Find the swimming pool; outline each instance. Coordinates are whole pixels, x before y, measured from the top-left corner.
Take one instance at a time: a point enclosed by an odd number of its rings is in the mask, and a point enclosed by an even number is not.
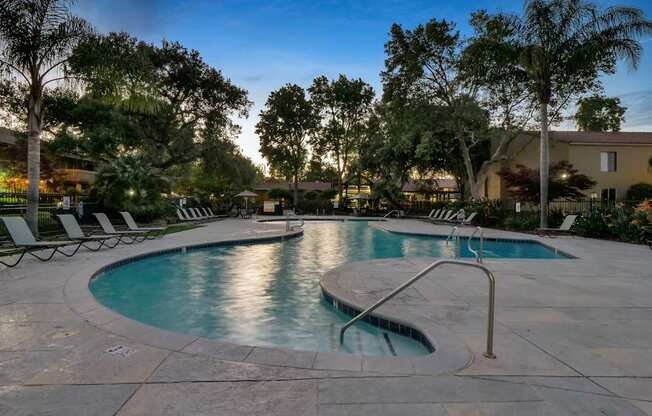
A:
[[[364,355],[423,355],[431,352],[427,346],[410,338],[363,323],[358,324],[349,331],[344,345],[339,345],[338,330],[350,317],[333,308],[324,298],[319,287],[319,278],[325,272],[347,262],[373,259],[412,256],[453,257],[453,249],[441,238],[390,233],[371,227],[365,222],[310,222],[305,225],[304,236],[290,240],[249,245],[218,246],[171,253],[145,258],[104,271],[91,281],[90,289],[100,303],[132,319],[163,329],[245,345],[277,347],[314,351],[340,351]],[[531,258],[560,258],[560,255],[537,243],[506,241],[485,241],[486,257]],[[463,243],[462,257],[472,257]]]

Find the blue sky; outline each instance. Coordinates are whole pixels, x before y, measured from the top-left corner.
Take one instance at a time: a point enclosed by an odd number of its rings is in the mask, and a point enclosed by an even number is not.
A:
[[[468,17],[472,11],[482,8],[492,11],[520,12],[522,0],[447,0],[356,0],[303,1],[277,0],[264,1],[246,0],[220,1],[198,0],[79,0],[76,6],[77,12],[89,20],[102,32],[127,31],[146,41],[159,43],[161,39],[177,40],[189,48],[197,49],[209,64],[219,69],[236,84],[248,90],[254,105],[248,120],[239,120],[243,130],[237,143],[257,164],[262,162],[254,129],[258,114],[269,92],[289,82],[307,87],[316,76],[323,74],[333,78],[342,72],[350,77],[362,77],[380,93],[379,74],[384,65],[384,45],[390,25],[395,22],[409,28],[433,18],[443,18],[456,22],[463,35],[469,34]],[[652,131],[652,40],[646,39],[644,55],[638,71],[633,73],[623,66],[617,74],[604,80],[606,94],[619,97],[628,108],[624,130],[637,131]],[[597,0],[598,5],[624,4],[641,8],[652,18],[652,2],[648,0]],[[559,128],[575,128],[572,124]]]

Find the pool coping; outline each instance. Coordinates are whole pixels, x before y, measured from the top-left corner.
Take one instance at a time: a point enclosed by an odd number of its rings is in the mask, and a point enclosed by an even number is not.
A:
[[[388,357],[356,355],[338,352],[320,352],[235,344],[227,342],[170,331],[145,324],[127,317],[101,304],[91,293],[89,286],[93,279],[108,270],[144,258],[187,250],[194,250],[215,246],[224,246],[244,244],[259,244],[274,241],[282,241],[303,235],[302,229],[258,237],[229,239],[193,244],[182,244],[164,248],[156,248],[134,255],[83,266],[70,276],[64,287],[64,302],[84,320],[98,328],[143,344],[171,351],[207,356],[223,360],[255,364],[318,370],[330,370],[405,375],[436,375],[449,374],[469,366],[473,360],[473,355],[465,343],[455,337],[448,329],[435,325],[430,325],[426,328],[417,327],[407,320],[377,314],[373,314],[395,325],[412,328],[422,334],[435,349],[433,353],[421,356],[406,356]]]

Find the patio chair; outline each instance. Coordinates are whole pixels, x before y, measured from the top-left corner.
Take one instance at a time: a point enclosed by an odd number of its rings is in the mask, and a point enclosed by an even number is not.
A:
[[[94,213],[93,215],[95,216],[103,230],[104,233],[110,235],[122,236],[130,240],[122,240],[126,244],[132,244],[137,242],[141,242],[147,239],[147,233],[140,231],[117,231],[107,216],[103,213]]]
[[[471,225],[472,221],[473,221],[477,214],[476,212],[472,212],[470,215],[462,220],[458,220],[456,219],[450,220],[451,223],[455,223],[459,225]]]
[[[200,221],[199,219],[188,217],[183,213],[181,209],[176,209],[177,216],[179,220],[186,222],[195,222]]]
[[[53,258],[56,253],[60,253],[67,257],[71,257],[75,255],[81,247],[83,243],[82,241],[37,241],[23,217],[19,217],[13,216],[11,217],[0,217],[4,224],[15,247],[22,250],[18,259],[13,263],[8,263],[0,260],[0,263],[10,268],[14,267],[19,264],[26,254],[28,254],[44,262],[48,261]],[[34,253],[34,251],[41,250],[48,250],[52,250],[49,256],[42,257]],[[76,245],[72,253],[67,253],[61,248]]]
[[[432,209],[428,215],[425,219],[432,219],[437,218],[442,210],[443,209]]]
[[[212,215],[213,217],[223,219],[221,218],[226,218],[229,216],[225,214],[214,214],[214,213],[210,207],[208,207],[205,209],[209,212],[208,213]]]
[[[452,218],[454,214],[454,210],[442,210],[442,212],[439,217],[435,218],[432,218],[430,221],[434,223],[446,222],[447,221],[451,218]]]
[[[204,215],[204,217],[211,219],[217,219],[217,216],[214,215],[208,212],[207,208],[203,207],[198,207],[200,208],[197,208],[200,213]]]
[[[116,247],[121,241],[122,237],[113,235],[86,235],[81,228],[75,217],[71,214],[61,214],[57,216],[66,233],[71,240],[75,240],[82,241],[82,246],[92,251],[99,251],[104,246],[111,248]],[[98,246],[94,248],[86,243],[97,242]],[[116,242],[112,245],[106,242],[114,239]]]
[[[571,229],[577,219],[578,215],[567,215],[561,225],[557,228],[537,228],[536,231],[539,236],[551,236],[554,234],[569,234],[574,232]]]
[[[121,211],[120,213],[128,227],[132,231],[140,231],[146,233],[147,237],[157,238],[161,238],[164,234],[167,227],[139,227],[129,212],[125,211]]]

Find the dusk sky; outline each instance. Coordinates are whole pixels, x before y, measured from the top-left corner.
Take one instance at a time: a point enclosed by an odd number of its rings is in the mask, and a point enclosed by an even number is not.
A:
[[[402,0],[261,1],[247,0],[236,1],[142,0],[82,0],[76,4],[76,10],[102,32],[127,31],[145,41],[158,43],[163,39],[180,41],[185,47],[197,49],[208,63],[221,71],[236,84],[248,90],[250,100],[254,102],[249,118],[238,122],[244,129],[237,141],[243,151],[257,163],[262,162],[254,129],[260,111],[270,91],[288,83],[296,83],[307,88],[316,76],[324,74],[331,78],[343,73],[350,77],[362,78],[373,86],[378,95],[381,89],[379,75],[384,66],[384,47],[391,24],[395,22],[409,29],[432,18],[446,19],[456,22],[462,35],[469,35],[468,17],[472,11],[482,8],[491,11],[520,12],[524,3],[519,0],[501,0],[497,1],[475,0],[440,1]],[[652,40],[646,38],[644,54],[638,72],[629,72],[624,65],[619,73],[604,80],[606,95],[620,97],[627,110],[624,131],[652,131]],[[599,1],[600,6],[620,4],[642,8],[652,19],[652,0]],[[575,128],[572,123],[557,128]]]

